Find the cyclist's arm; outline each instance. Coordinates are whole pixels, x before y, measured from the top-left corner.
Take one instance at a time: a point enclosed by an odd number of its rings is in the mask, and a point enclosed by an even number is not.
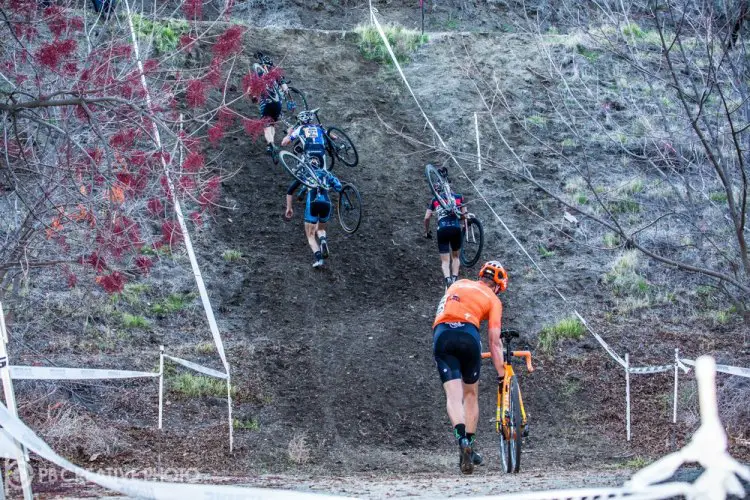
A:
[[[503,345],[501,335],[501,325],[502,305],[498,299],[493,305],[489,317],[489,324],[488,333],[491,357],[494,366],[497,372],[499,377],[503,377],[505,372],[504,369],[504,362]]]
[[[292,141],[296,139],[296,131],[294,127],[290,127],[287,132],[287,135],[283,138],[281,142],[281,146],[288,146]]]
[[[432,216],[433,212],[433,211],[429,209],[427,210],[426,210],[423,222],[424,226],[424,232],[427,236],[430,232],[430,220]]]

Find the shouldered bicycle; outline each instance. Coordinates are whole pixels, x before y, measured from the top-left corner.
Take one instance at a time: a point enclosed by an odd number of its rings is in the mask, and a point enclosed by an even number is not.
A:
[[[314,114],[317,124],[323,129],[325,138],[325,145],[327,156],[331,161],[324,167],[329,170],[332,170],[337,158],[346,166],[353,167],[357,165],[359,160],[357,151],[355,146],[347,134],[342,130],[335,126],[326,127],[322,124],[318,113],[321,108],[316,108],[308,111]],[[295,143],[294,150],[296,154],[302,154],[302,146],[299,140]],[[285,120],[286,127],[296,128],[299,124],[298,119],[293,123]]]
[[[517,331],[504,329],[501,333],[505,350],[504,363],[505,373],[503,379],[498,382],[496,417],[495,421],[503,470],[508,473],[516,473],[520,471],[522,438],[528,436],[528,423],[518,378],[514,371],[512,364],[512,357],[525,358],[527,370],[531,373],[534,369],[531,362],[531,351],[511,351],[511,339],[520,337]],[[482,353],[482,359],[492,358],[489,352]]]
[[[433,195],[442,209],[454,214],[463,221],[462,228],[463,241],[460,252],[460,262],[467,267],[472,267],[479,261],[483,247],[484,241],[483,227],[479,219],[472,213],[464,213],[457,205],[449,184],[447,176],[431,164],[425,166],[425,175]]]
[[[290,86],[291,80],[286,80],[288,91],[281,91],[282,103],[282,113],[288,113],[295,114],[299,111],[308,109],[308,105],[305,97],[302,91],[294,87]],[[261,52],[257,52],[255,56],[258,62],[253,63],[252,69],[256,75],[261,76],[267,74],[273,66],[273,62],[271,58]]]
[[[280,156],[281,162],[286,170],[303,185],[304,189],[313,190],[323,189],[327,191],[331,189],[327,182],[327,175],[318,175],[317,171],[321,170],[328,174],[320,164],[321,158],[308,154],[296,155],[288,151],[281,151]],[[345,232],[351,234],[356,232],[361,223],[362,213],[362,204],[361,195],[355,185],[342,182],[342,189],[338,194],[338,199],[336,204],[339,223]],[[302,190],[298,195],[302,195]]]

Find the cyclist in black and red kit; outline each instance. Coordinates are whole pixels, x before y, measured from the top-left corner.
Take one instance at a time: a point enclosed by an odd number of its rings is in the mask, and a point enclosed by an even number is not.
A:
[[[432,238],[432,233],[430,229],[430,220],[433,214],[437,213],[437,240],[443,274],[446,288],[458,279],[460,265],[459,254],[462,243],[462,219],[454,212],[443,208],[437,198],[433,197],[425,213],[424,222],[425,238]],[[450,192],[456,203],[456,207],[463,214],[467,213],[464,204],[464,198],[459,193]],[[439,170],[442,176],[447,179],[447,170],[445,167]]]

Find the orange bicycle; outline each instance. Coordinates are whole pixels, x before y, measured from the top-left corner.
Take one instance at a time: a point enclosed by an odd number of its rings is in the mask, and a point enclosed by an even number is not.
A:
[[[504,363],[505,371],[504,377],[498,384],[496,419],[496,430],[499,440],[499,449],[504,471],[508,473],[516,473],[520,470],[522,438],[528,436],[527,415],[523,403],[520,387],[511,363],[512,357],[525,358],[528,371],[532,373],[534,369],[531,362],[531,353],[527,351],[511,351],[511,339],[520,337],[516,330],[502,330],[501,334],[505,349]],[[482,353],[482,359],[491,358],[491,353]]]

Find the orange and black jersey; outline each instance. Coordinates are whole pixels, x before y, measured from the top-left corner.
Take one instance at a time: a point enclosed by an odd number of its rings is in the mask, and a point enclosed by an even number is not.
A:
[[[502,303],[489,287],[477,281],[464,279],[457,281],[449,287],[438,306],[433,328],[442,323],[470,323],[479,328],[482,321],[488,320],[489,328],[501,328]]]

